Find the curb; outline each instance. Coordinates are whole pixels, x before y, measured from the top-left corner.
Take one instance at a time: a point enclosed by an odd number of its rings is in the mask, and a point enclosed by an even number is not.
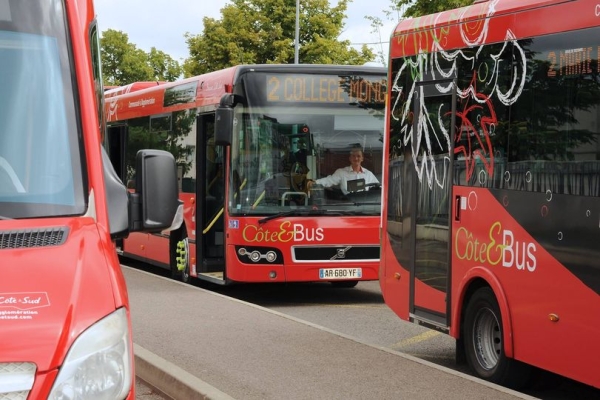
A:
[[[174,399],[223,400],[236,400],[212,386],[186,371],[140,346],[134,343],[135,375],[166,395]]]

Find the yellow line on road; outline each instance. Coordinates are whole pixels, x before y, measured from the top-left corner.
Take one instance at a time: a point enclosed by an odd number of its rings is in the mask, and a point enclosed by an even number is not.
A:
[[[398,342],[391,346],[391,348],[396,350],[412,345],[431,339],[441,334],[440,332],[431,330],[418,335]]]

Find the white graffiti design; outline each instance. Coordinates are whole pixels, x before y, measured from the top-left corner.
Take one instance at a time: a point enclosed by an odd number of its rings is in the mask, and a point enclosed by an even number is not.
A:
[[[457,97],[461,99],[462,110],[456,110],[457,139],[467,139],[475,144],[473,147],[457,146],[454,153],[463,155],[467,166],[466,170],[469,178],[473,172],[476,159],[483,163],[488,175],[493,174],[493,162],[494,152],[490,138],[494,133],[497,123],[495,111],[491,100],[495,97],[498,101],[507,106],[513,104],[520,96],[525,85],[527,64],[525,52],[509,29],[506,33],[504,44],[496,53],[483,52],[489,30],[490,19],[494,14],[498,0],[487,3],[486,19],[475,37],[467,31],[468,23],[463,19],[468,7],[459,18],[460,35],[465,48],[471,49],[470,56],[461,50],[445,50],[441,39],[436,37],[428,48],[419,48],[416,56],[404,58],[392,82],[391,90],[395,99],[391,106],[392,118],[400,123],[401,129],[400,135],[402,143],[398,143],[392,147],[392,151],[411,145],[413,159],[418,178],[423,184],[425,179],[430,189],[435,185],[445,187],[450,159],[451,137],[444,121],[450,117],[450,112],[442,110],[443,105],[436,110],[428,110],[425,101],[423,81],[425,77],[432,81],[445,79],[444,83],[434,84],[439,94],[451,94],[455,90]],[[451,78],[458,75],[458,60],[472,65],[473,76],[465,87],[458,87]],[[503,88],[498,83],[502,61],[511,60],[511,82]],[[433,157],[432,143],[437,143],[437,148],[447,149],[448,154],[441,163]],[[412,74],[412,88],[404,87],[399,79],[406,74]],[[412,109],[417,101],[418,117],[416,121],[412,121],[413,116]],[[442,164],[444,171],[436,171]],[[418,149],[425,149],[418,155]],[[471,120],[476,120],[478,124],[473,124]]]

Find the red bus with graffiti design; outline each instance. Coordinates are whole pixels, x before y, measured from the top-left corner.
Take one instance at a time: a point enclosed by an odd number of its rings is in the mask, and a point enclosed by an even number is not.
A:
[[[133,231],[160,231],[171,226],[179,204],[177,186],[168,182],[175,181],[177,175],[174,157],[165,151],[146,150],[134,155],[139,181],[135,192],[129,192],[117,176],[102,145],[103,121],[103,92],[100,62],[99,33],[92,0],[0,0],[0,398],[8,399],[135,399],[135,370],[129,305],[126,287],[114,241]]]
[[[389,100],[385,142],[382,260],[379,279],[386,304],[401,318],[445,332],[457,339],[457,356],[467,362],[478,377],[513,387],[521,387],[537,367],[599,388],[600,321],[600,215],[600,4],[596,1],[492,0],[475,2],[472,6],[402,21],[391,35]]]
[[[384,67],[316,65],[241,65],[170,83],[152,84],[148,87],[137,83],[106,92],[106,118],[108,122],[108,145],[112,161],[124,181],[131,182],[136,173],[131,157],[141,146],[171,151],[177,161],[180,198],[184,205],[178,228],[159,234],[133,234],[121,243],[121,255],[169,269],[173,277],[186,282],[195,278],[223,285],[236,282],[331,282],[334,286],[352,287],[362,280],[377,280],[380,250],[379,223],[380,218],[384,115],[387,72]],[[316,182],[349,164],[350,152],[356,148],[363,150],[362,172],[336,185],[316,184],[308,188],[310,179]],[[377,181],[368,183],[363,176],[369,170]]]

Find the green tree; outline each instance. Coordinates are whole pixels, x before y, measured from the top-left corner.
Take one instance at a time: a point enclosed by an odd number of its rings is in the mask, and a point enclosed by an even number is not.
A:
[[[182,74],[183,70],[182,66],[170,56],[162,51],[158,50],[153,46],[147,56],[148,63],[153,71],[154,80],[161,81],[169,81],[169,82],[177,80]]]
[[[222,16],[220,20],[205,17],[203,33],[194,36],[188,32],[185,36],[191,56],[184,63],[184,76],[191,76],[239,64],[264,63],[293,63],[295,58],[296,0],[233,0],[221,10]],[[339,0],[337,6],[331,7],[328,0],[300,0],[299,62],[306,64],[322,63],[327,64],[361,64],[374,59],[374,54],[366,45],[359,51],[350,47],[349,40],[341,41],[338,38],[344,27],[344,22],[347,5],[351,0]]]
[[[182,75],[182,67],[167,54],[153,47],[149,54],[142,50],[137,48],[135,44],[130,43],[127,34],[121,31],[109,29],[103,32],[100,40],[101,48],[101,57],[104,86],[119,86],[139,81],[174,81]]]
[[[174,156],[177,164],[181,168],[184,176],[192,168],[193,162],[191,158],[194,151],[194,146],[185,143],[183,139],[189,134],[196,119],[197,115],[195,109],[176,111],[170,114],[150,117],[145,117],[134,119],[129,121],[129,138],[127,156],[127,166],[135,166],[137,150],[147,148],[158,149],[168,151]],[[134,171],[131,167],[128,172],[128,179],[134,179]]]
[[[398,23],[401,19],[406,18],[417,17],[465,6],[472,4],[475,0],[390,0],[390,8],[382,11],[387,20]],[[379,17],[366,15],[365,17],[371,24],[372,29],[371,33],[379,35],[379,49],[377,52],[377,60],[384,65],[387,65],[387,62],[384,50],[384,37],[388,38],[391,32],[381,32],[385,22]]]
[[[105,85],[112,85],[119,86],[138,81],[152,80],[153,72],[147,61],[147,54],[130,42],[127,34],[121,31],[109,29],[103,32],[100,40],[103,77]]]
[[[462,7],[473,4],[475,0],[391,0],[392,8],[400,9],[404,8],[404,17],[418,17]]]

